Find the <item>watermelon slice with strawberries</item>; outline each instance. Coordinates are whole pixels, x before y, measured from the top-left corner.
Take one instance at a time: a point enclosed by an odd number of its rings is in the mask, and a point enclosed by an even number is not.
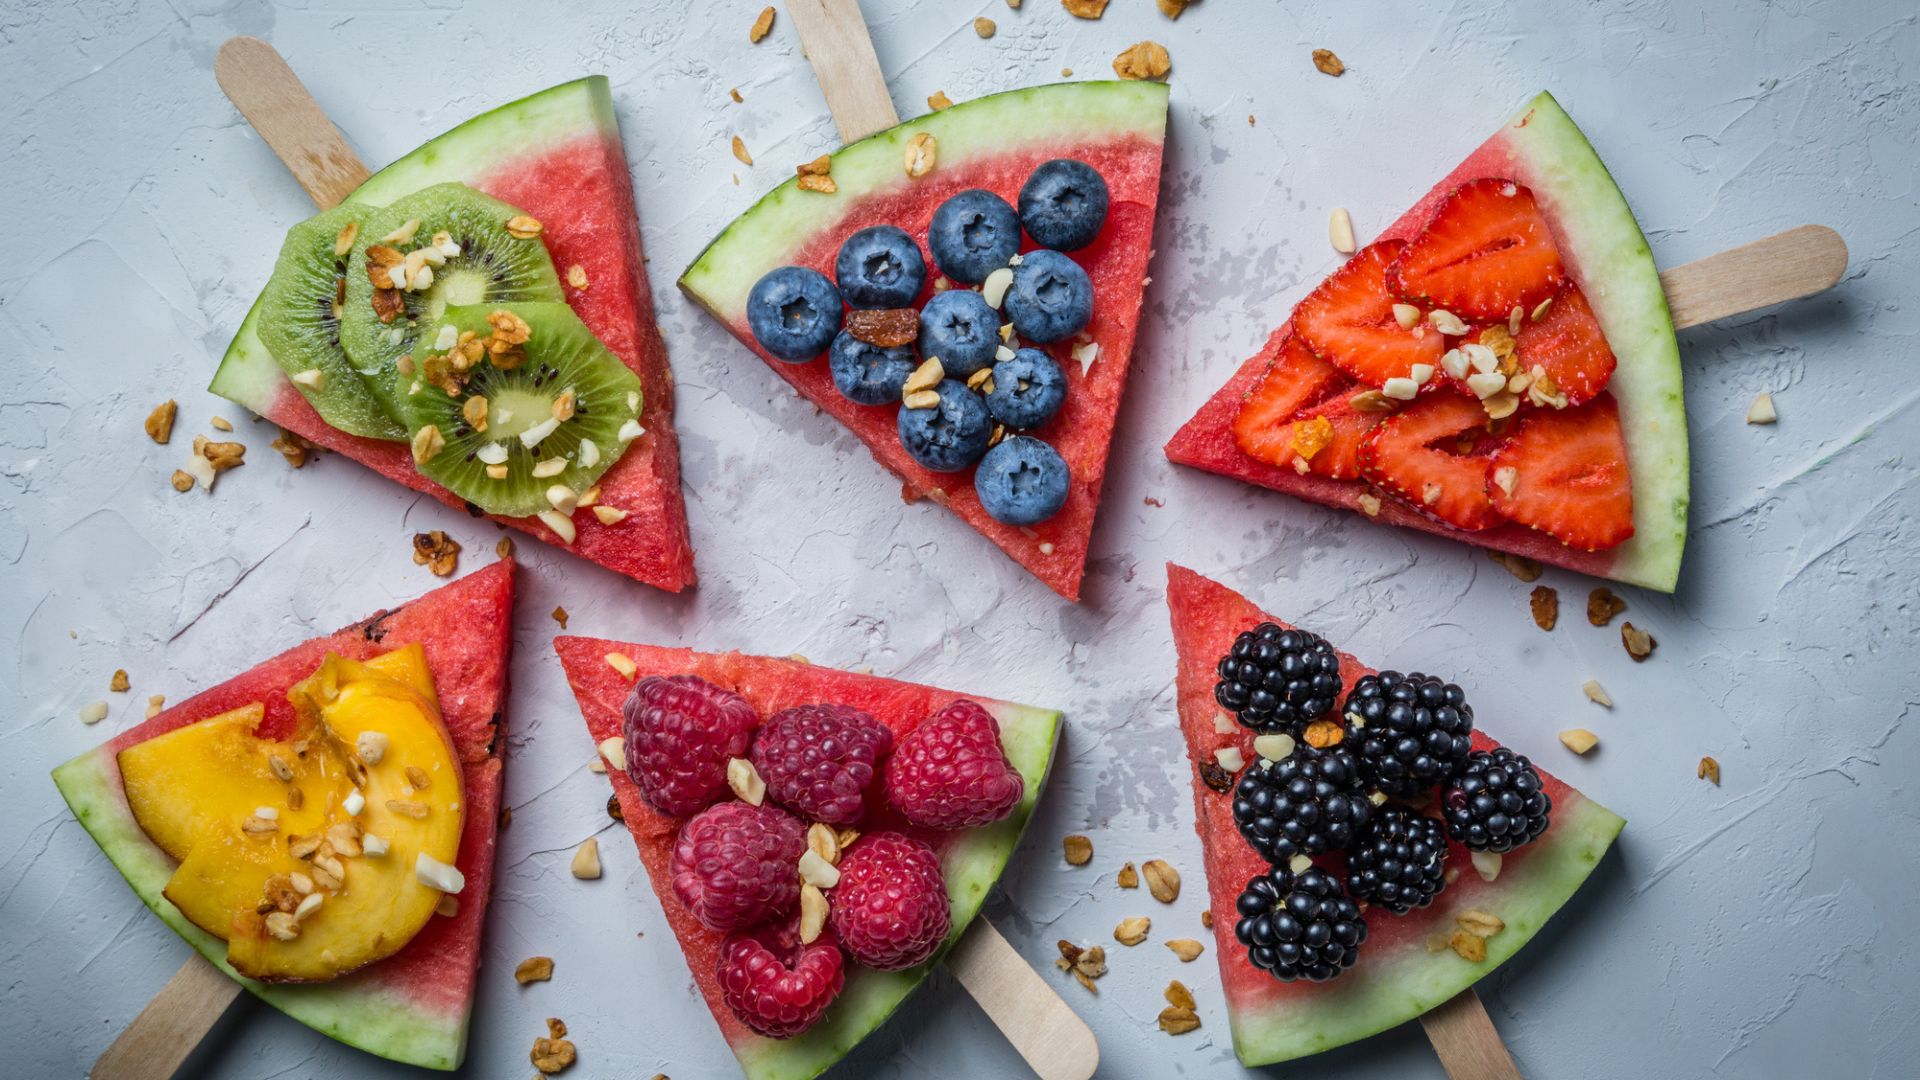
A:
[[[929,959],[902,970],[877,970],[846,961],[844,987],[818,1022],[795,1037],[773,1038],[755,1032],[728,1006],[716,971],[726,936],[706,927],[675,893],[673,852],[683,820],[657,811],[623,767],[607,769],[621,812],[700,991],[746,1075],[753,1080],[808,1080],[834,1064],[891,1015],[967,928],[1012,855],[1047,777],[1062,721],[1059,712],[809,664],[805,660],[710,653],[563,635],[554,642],[594,742],[623,738],[623,706],[639,679],[692,675],[745,699],[762,722],[790,706],[827,704],[864,710],[892,733],[895,755],[911,732],[956,702],[974,702],[994,717],[1005,762],[1022,778],[1021,794],[1006,815],[982,827],[935,831],[903,823],[898,810],[879,795],[880,779],[873,780],[859,831],[864,837],[897,830],[932,846],[943,869],[952,929]]]
[[[1550,94],[1542,93],[1403,215],[1305,297],[1282,328],[1165,445],[1170,460],[1373,518],[1599,576],[1672,592],[1687,536],[1689,458],[1677,343],[1658,272],[1631,209],[1587,140]],[[1356,471],[1349,473],[1339,452],[1319,466],[1295,436],[1337,397],[1353,406],[1343,438],[1360,427]],[[1482,410],[1478,421],[1450,401]]]
[[[1237,900],[1250,881],[1270,867],[1238,831],[1232,810],[1233,796],[1206,781],[1224,775],[1216,751],[1257,762],[1253,732],[1232,722],[1216,726],[1225,714],[1214,696],[1219,664],[1240,634],[1268,621],[1292,629],[1239,594],[1190,570],[1169,564],[1168,598],[1178,662],[1176,685],[1179,720],[1193,770],[1197,825],[1203,845],[1215,941],[1236,1053],[1249,1066],[1289,1060],[1341,1046],[1415,1018],[1474,984],[1522,947],[1587,879],[1624,825],[1623,819],[1542,770],[1538,778],[1551,803],[1549,826],[1537,838],[1501,855],[1493,880],[1485,880],[1459,842],[1448,841],[1449,880],[1430,904],[1395,916],[1377,904],[1365,912],[1366,932],[1355,963],[1327,982],[1282,981],[1250,963],[1248,947],[1236,938]],[[1472,961],[1446,944],[1465,912],[1492,914],[1504,926],[1478,941],[1485,955]],[[1373,669],[1339,652],[1342,696]],[[1477,728],[1471,736],[1474,750],[1492,750],[1495,743]],[[1340,871],[1340,855],[1316,856],[1315,864]]]
[[[679,452],[673,424],[673,382],[663,339],[655,326],[626,157],[606,78],[596,75],[554,87],[482,114],[425,144],[376,173],[350,195],[347,202],[383,206],[432,184],[462,182],[538,218],[543,241],[564,284],[566,301],[585,324],[642,382],[640,425],[643,430],[600,481],[599,505],[625,511],[624,519],[609,523],[588,512],[572,516],[576,535],[569,542],[535,517],[496,519],[624,575],[671,592],[693,585],[695,575],[679,475]],[[354,436],[329,426],[285,374],[256,332],[261,309],[257,301],[229,347],[209,388],[323,448],[353,459],[403,485],[455,507],[473,506],[419,473],[406,443]]]
[[[1165,130],[1168,89],[1160,83],[1107,81],[1041,86],[967,101],[871,136],[830,155],[832,194],[803,188],[804,175],[777,187],[718,236],[681,278],[680,286],[813,404],[850,428],[885,467],[901,477],[906,500],[930,499],[950,509],[1063,596],[1077,599],[1104,479],[1108,449],[1132,354],[1147,276]],[[1069,475],[1063,504],[1039,522],[1019,524],[994,516],[976,492],[971,460],[956,469],[935,472],[904,447],[897,415],[903,411],[898,383],[885,403],[861,404],[838,391],[823,347],[783,362],[758,341],[748,318],[750,294],[766,274],[786,265],[807,268],[833,278],[842,242],[866,227],[888,225],[902,229],[920,249],[925,281],[910,306],[919,307],[940,292],[982,285],[944,276],[928,234],[938,208],[959,192],[982,188],[1013,206],[1038,165],[1061,158],[1087,163],[1103,178],[1109,199],[1104,223],[1089,244],[1065,252],[1091,282],[1091,317],[1077,333],[1030,343],[1050,355],[1065,377],[1064,405],[1030,432],[1056,450]],[[915,146],[926,147],[932,170],[911,176],[902,156]],[[1023,255],[1035,249],[1031,225],[1023,237],[1017,225],[1011,229]]]
[[[143,902],[196,950],[268,1004],[326,1035],[386,1058],[431,1068],[454,1069],[464,1057],[492,872],[504,760],[502,755],[515,564],[504,560],[396,608],[295,646],[242,674],[194,695],[54,770],[52,778],[76,817]],[[287,690],[313,673],[328,653],[365,661],[415,643],[422,645],[448,733],[460,760],[464,783],[465,822],[455,864],[466,880],[452,916],[435,916],[397,954],[327,983],[267,983],[240,978],[227,964],[228,943],[198,928],[162,895],[176,864],[142,829],[127,801],[118,761],[119,751],[255,702],[266,708],[258,733],[265,738],[285,737],[296,721]]]

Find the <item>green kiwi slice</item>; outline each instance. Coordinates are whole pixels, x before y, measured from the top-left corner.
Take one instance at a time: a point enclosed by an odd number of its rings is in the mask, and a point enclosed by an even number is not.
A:
[[[422,189],[369,216],[352,250],[341,322],[342,340],[349,360],[397,421],[407,422],[406,391],[412,380],[398,371],[399,360],[414,353],[423,327],[436,325],[447,306],[564,300],[562,289],[535,220],[519,209],[458,183],[443,183]],[[409,289],[375,288],[375,275],[386,287],[392,281],[389,262],[406,272]]]
[[[538,514],[561,535],[580,499],[643,430],[637,420],[642,401],[640,381],[562,301],[447,306],[436,321],[422,324],[419,349],[402,367],[412,372],[405,396],[409,434],[418,470],[488,513],[518,517]]]
[[[348,204],[323,213],[291,228],[284,242],[273,273],[261,297],[258,334],[272,356],[327,424],[349,434],[385,440],[404,440],[407,433],[399,420],[350,363],[342,345],[341,315],[344,307],[346,273],[368,216],[381,212],[376,208]]]

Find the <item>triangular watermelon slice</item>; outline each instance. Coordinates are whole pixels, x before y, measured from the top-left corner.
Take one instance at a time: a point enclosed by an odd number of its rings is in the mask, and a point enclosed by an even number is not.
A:
[[[681,287],[813,404],[850,428],[884,466],[902,478],[906,500],[931,499],[953,511],[1063,596],[1077,600],[1102,487],[1113,426],[1132,357],[1152,242],[1169,92],[1162,83],[1106,81],[1051,85],[993,95],[956,105],[866,138],[832,155],[833,194],[805,191],[792,179],[769,193],[718,236],[680,279]],[[925,248],[928,225],[939,204],[964,189],[983,188],[1013,203],[1035,165],[1064,156],[1097,167],[1112,194],[1106,225],[1090,246],[1068,253],[1090,274],[1094,295],[1093,318],[1082,335],[1045,347],[1066,373],[1068,390],[1061,412],[1037,431],[1067,462],[1073,479],[1064,508],[1039,525],[1019,527],[997,521],[983,510],[968,471],[936,473],[919,465],[902,449],[896,427],[897,405],[859,405],[837,392],[824,359],[798,364],[776,360],[756,344],[745,315],[749,291],[766,272],[783,265],[806,266],[832,275],[835,255],[849,234],[876,223],[898,225]],[[921,133],[934,137],[938,162],[926,176],[910,179],[903,166],[903,152]],[[928,254],[928,281],[921,304],[943,280]]]
[[[1237,725],[1233,736],[1215,731],[1217,664],[1239,633],[1266,621],[1287,625],[1232,590],[1183,567],[1168,564],[1168,598],[1178,662],[1176,687],[1180,723],[1193,769],[1197,825],[1203,845],[1216,947],[1236,1052],[1248,1066],[1285,1061],[1350,1043],[1417,1017],[1472,985],[1522,947],[1586,880],[1624,825],[1623,819],[1540,769],[1552,806],[1550,828],[1536,840],[1505,855],[1495,880],[1486,882],[1475,873],[1466,850],[1452,844],[1447,864],[1461,871],[1430,906],[1396,917],[1378,909],[1368,913],[1368,935],[1355,965],[1328,983],[1283,982],[1254,967],[1235,935],[1237,897],[1250,879],[1269,867],[1235,828],[1229,794],[1216,792],[1201,779],[1200,766],[1215,766],[1215,750],[1236,745],[1247,761],[1255,760],[1251,732]],[[1473,964],[1449,950],[1431,951],[1428,935],[1453,928],[1455,915],[1470,908],[1488,912],[1504,921],[1505,928],[1485,941],[1486,959]],[[1343,691],[1374,670],[1341,652]],[[1477,729],[1472,737],[1477,750],[1496,745]]]
[[[502,782],[502,756],[514,575],[513,562],[502,561],[393,610],[383,611],[326,637],[310,639],[230,680],[195,695],[54,770],[52,778],[75,815],[145,904],[202,955],[270,1005],[324,1034],[383,1057],[432,1068],[453,1069],[463,1061],[491,879]],[[287,689],[312,674],[327,652],[361,660],[416,642],[423,646],[445,722],[464,768],[466,819],[456,866],[466,876],[456,915],[434,918],[404,948],[385,960],[328,983],[265,984],[238,977],[226,963],[227,944],[193,925],[162,895],[176,864],[141,831],[125,798],[116,757],[122,749],[256,701],[266,706],[260,733],[268,738],[290,730],[294,720]]]
[[[673,592],[694,584],[695,574],[679,474],[679,452],[673,422],[673,382],[664,342],[655,325],[625,153],[606,78],[593,76],[554,87],[478,116],[427,143],[373,175],[347,201],[383,205],[432,184],[457,180],[523,209],[543,222],[542,238],[564,280],[576,264],[585,272],[586,288],[567,283],[566,300],[592,330],[643,382],[642,434],[601,480],[600,504],[628,511],[627,519],[608,526],[584,511],[573,518],[578,537],[568,545],[536,518],[497,519],[631,578]],[[256,333],[257,301],[230,346],[209,388],[316,444],[350,458],[401,484],[459,508],[465,501],[419,474],[406,444],[348,435],[327,425],[284,374]]]
[[[1551,231],[1568,279],[1580,290],[1617,362],[1605,390],[1616,403],[1631,481],[1631,539],[1605,550],[1577,550],[1544,533],[1510,521],[1476,532],[1452,527],[1356,478],[1335,478],[1316,468],[1304,474],[1275,454],[1250,455],[1236,439],[1235,425],[1243,404],[1272,366],[1290,364],[1297,313],[1166,443],[1166,455],[1174,461],[1331,506],[1357,510],[1380,522],[1413,528],[1599,576],[1670,592],[1675,588],[1686,536],[1689,457],[1678,348],[1659,275],[1632,211],[1590,144],[1554,99],[1544,91],[1377,238],[1386,242],[1411,240],[1433,219],[1443,200],[1467,182],[1487,178],[1513,179],[1532,193]],[[1368,389],[1342,379],[1309,395],[1304,404]],[[1462,392],[1437,385],[1428,392]],[[1521,325],[1535,321],[1530,310]]]
[[[768,1039],[747,1028],[723,1001],[714,970],[723,936],[704,927],[674,894],[668,867],[680,820],[656,812],[622,769],[608,770],[622,813],[695,981],[749,1080],[808,1080],[841,1059],[893,1012],[967,929],[1016,847],[1047,776],[1060,729],[1061,713],[916,684],[811,665],[803,660],[710,653],[563,635],[554,642],[594,742],[622,735],[622,706],[636,678],[693,674],[744,696],[763,719],[791,706],[813,703],[847,704],[866,711],[901,737],[942,707],[963,698],[984,706],[999,723],[1002,750],[1026,783],[1022,800],[1007,817],[983,828],[948,832],[919,830],[884,816],[863,821],[861,830],[900,829],[925,840],[939,852],[951,904],[952,931],[930,961],[904,971],[882,972],[848,963],[845,988],[818,1025],[791,1040]],[[608,662],[612,654],[630,659],[637,669],[631,678]]]

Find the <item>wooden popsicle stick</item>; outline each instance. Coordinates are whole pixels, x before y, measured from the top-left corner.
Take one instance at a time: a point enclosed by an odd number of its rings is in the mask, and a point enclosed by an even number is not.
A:
[[[1421,1023],[1450,1080],[1522,1080],[1521,1075],[1473,988],[1469,988],[1421,1016]]]
[[[1660,275],[1676,329],[1682,329],[1819,293],[1835,285],[1845,274],[1849,255],[1844,241],[1833,229],[1817,225],[1804,225],[1668,270]]]
[[[94,1080],[169,1080],[242,992],[242,985],[196,953],[177,972],[95,1062],[89,1075]]]
[[[857,0],[789,0],[785,7],[800,34],[805,53],[814,70],[844,143],[851,143],[900,123]]]
[[[269,43],[257,38],[241,36],[229,39],[218,51],[215,71],[218,84],[320,208],[329,209],[339,204],[371,175],[336,126],[330,121],[280,54]]]
[[[978,918],[946,958],[947,966],[1041,1080],[1088,1080],[1099,1064],[1099,1046],[1090,1028],[984,917]]]

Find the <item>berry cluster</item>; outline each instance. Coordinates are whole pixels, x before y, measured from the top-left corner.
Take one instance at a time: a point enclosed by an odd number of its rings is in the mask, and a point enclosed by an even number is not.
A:
[[[1356,679],[1341,701],[1340,656],[1319,636],[1268,622],[1242,633],[1219,663],[1215,699],[1245,727],[1263,736],[1254,743],[1266,754],[1246,766],[1232,788],[1232,816],[1241,835],[1272,867],[1251,880],[1239,897],[1236,933],[1254,965],[1284,980],[1330,980],[1353,964],[1368,933],[1362,903],[1398,916],[1431,903],[1445,885],[1449,839],[1472,851],[1505,852],[1538,838],[1548,827],[1551,804],[1538,773],[1527,759],[1504,748],[1478,752],[1472,748],[1473,711],[1460,687],[1433,676],[1385,671]],[[1345,879],[1313,863],[1315,855],[1344,853]]]
[[[623,705],[628,776],[659,813],[680,820],[670,862],[672,892],[702,926],[725,935],[716,970],[723,998],[745,1025],[770,1038],[791,1038],[815,1025],[844,986],[848,961],[879,970],[901,970],[926,962],[951,930],[951,914],[939,856],[927,841],[904,830],[946,830],[977,827],[1002,819],[1022,800],[1025,780],[1006,760],[994,715],[973,701],[955,700],[900,737],[866,711],[842,704],[807,704],[786,709],[763,720],[745,697],[694,675],[641,678]],[[884,818],[872,832],[854,828]]]

